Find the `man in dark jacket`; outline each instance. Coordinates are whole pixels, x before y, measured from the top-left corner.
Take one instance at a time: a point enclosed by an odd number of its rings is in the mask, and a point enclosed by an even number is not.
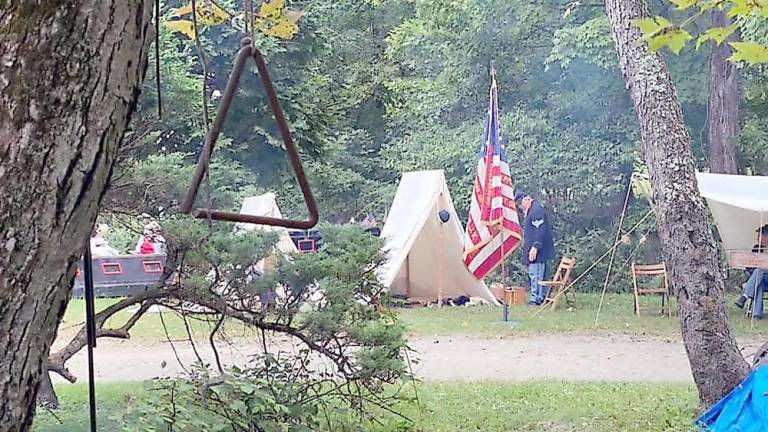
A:
[[[516,204],[524,212],[522,260],[523,264],[528,266],[531,290],[530,294],[529,305],[539,305],[543,303],[549,288],[539,285],[540,281],[544,280],[547,262],[555,258],[555,252],[552,227],[546,210],[530,195],[523,193],[518,193],[515,198]]]
[[[748,298],[753,298],[752,311],[752,316],[756,319],[763,319],[763,293],[768,287],[768,269],[764,269],[746,268],[748,279],[743,288],[742,293],[736,302],[736,304],[739,308],[743,308]],[[757,243],[752,249],[752,253],[764,253],[768,252],[768,223],[757,229],[758,237]]]

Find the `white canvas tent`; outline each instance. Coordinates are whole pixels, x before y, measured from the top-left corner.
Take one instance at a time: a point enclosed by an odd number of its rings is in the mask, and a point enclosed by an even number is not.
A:
[[[756,242],[757,236],[756,230],[764,224],[768,223],[768,177],[697,173],[698,184],[701,195],[706,199],[713,216],[725,249],[729,251],[740,250],[750,250]]]
[[[462,252],[463,228],[453,205],[442,170],[404,172],[382,231],[387,255],[387,261],[379,274],[383,284],[389,288],[392,294],[423,302],[436,301],[441,293],[443,298],[455,298],[461,295],[480,297],[494,304],[498,303],[483,281],[476,280],[464,266]],[[437,213],[444,209],[449,212],[450,218],[447,223],[441,223]]]
[[[281,218],[282,215],[276,201],[276,197],[274,193],[266,193],[264,194],[245,198],[242,205],[239,213],[256,216],[264,216],[276,218]],[[279,239],[277,245],[277,249],[286,254],[297,250],[289,235],[286,228],[251,224],[237,223],[235,229],[246,231],[251,231],[260,230],[278,233]]]

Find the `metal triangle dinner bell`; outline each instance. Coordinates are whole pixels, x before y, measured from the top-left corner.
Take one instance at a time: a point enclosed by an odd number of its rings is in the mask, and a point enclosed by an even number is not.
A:
[[[212,125],[206,137],[202,152],[198,160],[191,185],[180,208],[182,213],[191,214],[202,180],[208,168],[213,149],[224,124],[238,85],[248,59],[253,58],[266,93],[269,105],[274,117],[309,213],[309,220],[297,220],[248,215],[217,210],[197,208],[192,215],[197,218],[275,226],[297,229],[309,229],[315,226],[319,219],[316,202],[312,193],[297,150],[269,75],[265,61],[259,50],[252,46],[251,39],[245,37],[242,42],[243,46],[239,51]]]

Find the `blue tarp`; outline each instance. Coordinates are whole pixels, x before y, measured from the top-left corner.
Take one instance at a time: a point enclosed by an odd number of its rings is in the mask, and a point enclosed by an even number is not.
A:
[[[697,425],[703,430],[710,432],[761,432],[768,431],[768,365],[764,365],[755,369],[733,390],[720,401],[712,407],[697,420]]]

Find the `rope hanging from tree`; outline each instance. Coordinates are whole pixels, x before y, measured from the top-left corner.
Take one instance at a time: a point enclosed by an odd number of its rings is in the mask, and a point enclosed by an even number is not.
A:
[[[609,282],[617,248],[613,248],[611,252],[609,264],[602,290],[594,325],[597,326],[605,295]],[[615,243],[619,241],[621,237],[621,232],[628,205],[629,199],[632,189],[633,176],[631,175],[628,182],[626,195],[623,204],[621,215],[614,242]]]
[[[614,250],[624,243],[620,239],[595,261],[588,268],[561,291],[554,296],[553,300],[558,298],[570,290],[574,285],[588,274]],[[651,208],[632,228],[625,233],[626,236],[633,232],[652,214],[653,210]],[[544,304],[531,314],[529,318],[533,318],[537,316],[545,309],[550,306]]]
[[[619,240],[625,238],[631,233],[629,232],[621,234],[624,220],[628,206],[629,197],[632,192],[634,184],[641,175],[633,171],[628,184],[627,193],[625,197],[624,204],[619,224],[617,229],[615,243],[622,243],[624,242]],[[611,260],[607,271],[595,320],[594,327],[597,327],[599,323],[599,318],[607,289],[612,273],[614,256],[617,249],[614,247],[611,253]],[[646,240],[653,228],[648,230],[641,236],[637,246],[632,250],[624,264],[624,267],[628,265],[639,249]]]

